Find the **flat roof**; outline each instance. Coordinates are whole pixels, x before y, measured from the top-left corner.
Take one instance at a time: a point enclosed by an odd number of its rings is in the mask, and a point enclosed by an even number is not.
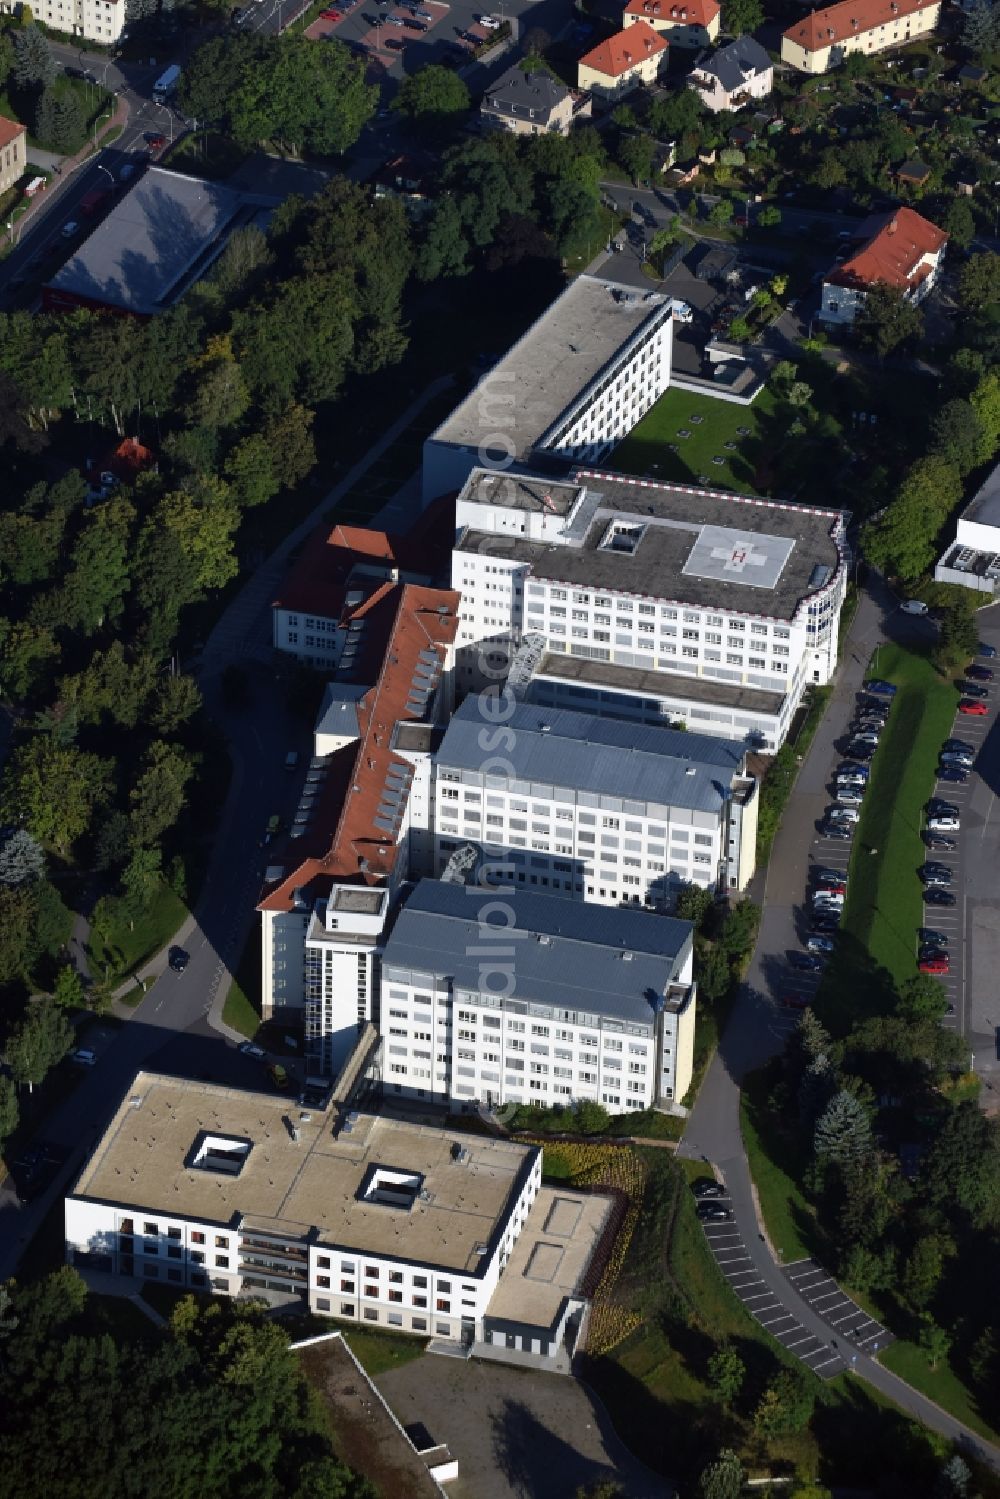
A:
[[[688,699],[695,703],[710,703],[732,709],[779,715],[785,695],[721,681],[711,678],[620,665],[545,652],[533,677],[574,681],[596,689],[604,687],[660,697],[670,696]]]
[[[578,469],[562,487],[558,503],[565,504],[564,491],[574,485],[576,502],[561,536],[537,540],[468,525],[455,543],[458,551],[481,551],[527,565],[534,576],[558,583],[615,591],[784,621],[793,619],[804,601],[831,582],[843,560],[835,533],[843,525],[840,511],[626,476],[611,472]],[[630,549],[607,544],[615,522],[628,522],[635,538]],[[463,489],[461,499],[488,505],[488,487]]]
[[[458,447],[488,448],[491,434],[502,433],[504,462],[527,456],[554,423],[566,411],[628,341],[668,304],[669,299],[655,292],[583,275],[577,277],[433,433],[427,441]]]
[[[666,806],[717,813],[724,802],[734,777],[742,772],[746,747],[736,740],[645,725],[569,710],[517,703],[503,721],[507,732],[503,753],[508,779]],[[475,697],[467,697],[449,722],[438,755],[439,771],[451,768],[496,775],[496,756],[483,752],[482,731],[485,720]]]
[[[220,254],[233,230],[254,223],[264,225],[278,200],[234,190],[228,186],[153,166],[148,168],[87,237],[48,285],[54,295],[61,293],[140,314],[153,314],[171,306]]]
[[[605,1195],[576,1193],[567,1189],[542,1186],[536,1196],[486,1313],[489,1318],[552,1329],[565,1299],[582,1293],[582,1283],[611,1208],[611,1198]]]
[[[615,909],[514,888],[498,890],[422,878],[399,913],[382,957],[383,974],[392,968],[448,976],[456,989],[492,993],[484,976],[483,953],[492,942],[511,948],[512,987],[505,998],[601,1015],[627,1022],[650,1025],[655,1017],[654,1003],[663,1000],[685,961],[693,940],[691,923],[639,910]],[[669,1008],[680,1009],[688,997],[686,987],[664,999]]]
[[[1000,463],[988,475],[960,515],[958,519],[985,525],[1000,528]]]
[[[474,1275],[482,1262],[475,1247],[490,1242],[530,1169],[536,1147],[364,1114],[334,1138],[329,1112],[300,1111],[289,1097],[240,1090],[140,1071],[85,1166],[71,1194],[169,1218],[180,1217],[223,1226],[265,1229],[347,1250],[394,1257]],[[359,1201],[356,1196],[372,1165],[420,1175],[427,1195],[406,1209]],[[195,1141],[202,1132],[250,1141],[252,1145],[239,1175],[228,1175],[187,1165]],[[454,1160],[451,1149],[459,1141],[468,1153],[464,1162]],[[296,1123],[300,1139],[293,1141],[289,1122]]]

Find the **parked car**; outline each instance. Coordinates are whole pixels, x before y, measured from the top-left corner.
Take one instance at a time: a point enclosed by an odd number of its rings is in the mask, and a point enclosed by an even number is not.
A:
[[[936,943],[925,943],[920,946],[918,953],[918,960],[923,961],[929,958],[938,957],[948,958],[948,952]]]
[[[953,877],[951,870],[937,866],[931,866],[925,864],[918,869],[918,876],[925,886],[948,887],[953,883]]]
[[[947,765],[956,765],[963,768],[972,768],[975,756],[972,752],[964,750],[942,749],[940,756],[941,763]]]
[[[936,956],[922,959],[918,962],[918,968],[921,973],[936,975],[947,975],[950,970],[950,964],[947,956]]]
[[[726,1188],[716,1180],[707,1178],[701,1178],[692,1184],[692,1190],[695,1196],[702,1199],[719,1198],[727,1195]]]
[[[882,697],[893,698],[897,692],[897,686],[882,679],[872,679],[865,682],[863,689],[866,693]]]
[[[987,659],[994,659],[997,655],[997,649],[993,646],[984,642],[980,641],[977,648],[978,655]]]
[[[960,784],[968,783],[968,770],[963,767],[951,765],[944,765],[939,767],[937,774],[937,779],[942,782]]]
[[[823,959],[816,954],[791,950],[788,955],[790,966],[800,971],[809,972],[821,971],[824,965]]]
[[[988,698],[989,694],[989,688],[973,682],[961,682],[959,690],[965,697],[978,700],[983,700]]]
[[[823,823],[820,828],[821,835],[836,841],[850,841],[853,835],[853,829],[846,824],[838,823]]]
[[[960,820],[957,816],[943,815],[928,819],[927,831],[932,834],[960,831]]]
[[[921,600],[911,599],[901,603],[900,608],[902,612],[912,615],[923,616],[928,614],[929,610],[928,605]]]
[[[965,753],[973,757],[976,752],[975,746],[965,741],[955,738],[950,738],[943,743],[942,752],[948,752]]]
[[[810,1006],[812,1001],[810,996],[804,994],[799,992],[787,992],[782,997],[781,1002],[784,1007],[800,1010],[804,1010]]]
[[[845,787],[838,787],[836,791],[836,799],[838,806],[859,808],[863,801],[863,792],[855,788]]]
[[[856,823],[858,822],[860,815],[857,809],[853,808],[835,806],[829,808],[826,815],[828,819],[845,822]]]
[[[958,712],[967,716],[987,716],[989,710],[987,704],[981,701],[975,701],[965,698],[958,703]]]
[[[808,951],[820,954],[830,954],[834,949],[833,938],[817,933],[807,936],[806,945]]]
[[[980,665],[972,664],[965,669],[965,676],[977,681],[984,681],[988,682],[994,680],[994,672],[990,669]]]
[[[924,830],[923,837],[926,847],[933,851],[955,851],[958,846],[956,839]]]
[[[95,1050],[88,1048],[78,1048],[71,1053],[70,1060],[74,1065],[89,1067],[95,1066],[97,1061],[97,1056]]]
[[[184,972],[190,961],[190,954],[185,950],[177,945],[170,948],[168,956],[168,962],[170,969],[179,974]]]
[[[917,931],[918,940],[922,945],[929,944],[946,949],[949,944],[949,937],[933,928],[921,927]]]
[[[939,887],[932,887],[925,890],[924,895],[924,904],[931,905],[952,907],[956,905],[956,896],[949,890]]]
[[[853,742],[847,746],[847,753],[856,759],[864,761],[870,761],[874,755],[874,748],[866,744]]]
[[[817,893],[837,894],[842,896],[846,895],[846,883],[845,879],[826,876],[816,879],[815,888]]]
[[[266,1057],[266,1053],[262,1048],[251,1041],[247,1040],[239,1044],[238,1049],[239,1052],[254,1059],[263,1061]]]
[[[698,1205],[696,1209],[696,1213],[699,1219],[704,1222],[721,1221],[727,1221],[732,1219],[732,1210],[718,1203],[705,1202]]]
[[[954,804],[940,798],[934,797],[929,800],[926,807],[927,812],[930,817],[951,815],[957,817],[960,809]]]
[[[819,912],[813,915],[810,925],[810,932],[815,935],[820,935],[826,937],[832,937],[839,929],[840,923],[839,914],[835,913]]]
[[[814,866],[812,873],[814,880],[818,882],[829,880],[842,883],[846,886],[848,879],[847,873],[832,867],[822,866]]]

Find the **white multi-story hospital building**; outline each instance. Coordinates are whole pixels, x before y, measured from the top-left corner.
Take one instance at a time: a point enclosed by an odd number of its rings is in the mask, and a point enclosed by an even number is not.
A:
[[[848,579],[844,512],[581,469],[562,479],[474,469],[457,498],[451,586],[460,593],[455,686],[460,695],[496,680],[528,636],[533,646],[530,681],[520,684],[530,701],[652,722],[679,721],[702,734],[719,734],[771,752],[781,746],[806,687],[829,681],[836,667],[839,619]]]

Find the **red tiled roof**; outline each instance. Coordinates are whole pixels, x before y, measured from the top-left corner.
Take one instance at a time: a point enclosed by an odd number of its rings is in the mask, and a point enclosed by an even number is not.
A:
[[[390,748],[394,729],[399,722],[421,721],[425,711],[408,708],[422,650],[434,650],[440,672],[457,633],[459,593],[406,584],[382,585],[361,608],[385,617],[388,628],[380,635],[382,666],[376,683],[357,704],[360,739],[333,754],[312,828],[293,842],[289,851],[296,867],[263,897],[257,909],[273,911],[293,910],[295,890],[306,889],[311,900],[326,892],[335,879],[374,886],[385,882],[392,873],[398,849],[396,833],[379,827],[375,821],[392,765],[400,766],[408,779],[411,765]]]
[[[639,21],[599,44],[579,60],[579,66],[589,68],[611,78],[619,78],[647,58],[666,51],[670,44],[664,36],[656,32],[644,21]]]
[[[883,283],[904,291],[915,286],[927,275],[920,265],[923,256],[937,254],[948,240],[949,235],[909,208],[901,207],[886,215],[877,231],[854,256],[826,275],[825,280],[831,284],[861,288]]]
[[[814,11],[785,30],[784,37],[808,51],[818,51],[842,42],[851,37],[894,22],[926,9],[935,8],[941,0],[843,0],[837,4]]]
[[[629,0],[624,11],[625,15],[645,17],[652,23],[669,21],[678,25],[699,25],[707,28],[719,14],[721,7],[717,0],[683,0],[680,4],[673,0]]]
[[[26,126],[0,115],[0,149],[10,144],[20,136],[26,133]]]

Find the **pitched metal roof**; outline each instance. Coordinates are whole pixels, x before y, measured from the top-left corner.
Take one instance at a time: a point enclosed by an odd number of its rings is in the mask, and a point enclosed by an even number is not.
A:
[[[513,989],[508,998],[651,1025],[655,1013],[653,1004],[682,970],[693,940],[691,923],[643,912],[597,906],[558,897],[513,889],[496,890],[425,879],[420,881],[398,915],[382,959],[383,973],[393,968],[448,976],[456,987],[478,992],[484,990],[484,953],[493,939],[505,950],[512,950]],[[497,904],[507,908],[499,919]]]
[[[745,85],[748,80],[772,68],[771,59],[763,47],[750,36],[743,36],[702,60],[694,71],[716,77],[728,94]]]
[[[535,118],[545,119],[566,99],[570,91],[544,69],[526,70],[519,64],[510,68],[488,87],[482,105],[484,111],[494,111],[517,118]]]
[[[518,703],[505,719],[502,757],[482,747],[483,728],[500,721],[484,714],[476,696],[467,697],[450,721],[437,756],[437,766],[495,774],[498,757],[509,765],[508,778],[625,799],[716,813],[744,764],[745,747],[737,741],[621,721],[569,710]]]

